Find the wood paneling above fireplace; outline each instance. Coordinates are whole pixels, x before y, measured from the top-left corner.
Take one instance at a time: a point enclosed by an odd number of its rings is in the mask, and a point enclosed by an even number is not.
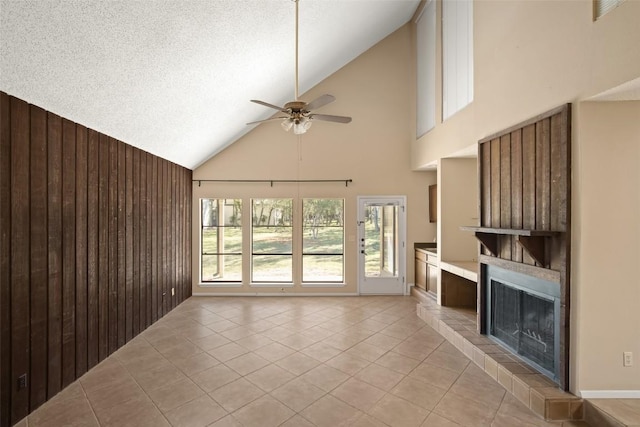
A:
[[[556,233],[541,238],[545,243],[545,257],[547,264],[535,260],[519,241],[524,232],[517,233],[513,231],[495,232],[497,239],[497,253],[493,254],[483,247],[483,254],[496,256],[501,259],[558,270],[564,268],[565,258],[562,253],[562,233],[569,232],[570,208],[570,106],[566,105],[500,133],[479,141],[480,199],[480,226],[489,229],[528,230],[532,234]]]

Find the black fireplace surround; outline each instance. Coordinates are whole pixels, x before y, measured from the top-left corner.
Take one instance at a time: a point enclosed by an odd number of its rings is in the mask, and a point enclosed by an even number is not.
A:
[[[559,382],[560,340],[560,285],[537,278],[487,264],[486,271],[486,331],[490,337],[516,354],[539,371],[557,383]]]

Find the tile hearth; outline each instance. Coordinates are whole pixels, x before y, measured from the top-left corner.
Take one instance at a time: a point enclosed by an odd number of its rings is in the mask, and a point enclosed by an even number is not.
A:
[[[539,416],[547,420],[581,420],[583,416],[583,400],[575,395],[560,390],[557,385],[516,356],[487,337],[478,333],[476,327],[476,311],[439,306],[434,300],[426,298],[417,304],[417,315],[433,328],[438,331],[451,343],[518,400]]]

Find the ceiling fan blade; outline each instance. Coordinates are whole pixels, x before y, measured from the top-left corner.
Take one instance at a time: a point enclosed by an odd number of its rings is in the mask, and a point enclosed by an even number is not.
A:
[[[335,97],[329,94],[324,94],[312,101],[306,105],[305,109],[309,111],[317,109],[322,107],[334,101],[335,101]]]
[[[283,107],[276,106],[272,104],[263,101],[257,100],[252,100],[250,101],[264,106],[278,110],[283,112],[287,112],[287,110],[283,109]]]
[[[246,123],[247,125],[258,124],[275,120],[279,120],[286,119],[289,117],[274,117],[272,118]]]
[[[330,115],[320,114],[313,114],[309,116],[311,119],[315,119],[323,121],[327,121],[341,123],[349,123],[353,120],[352,119],[351,117],[341,116]]]

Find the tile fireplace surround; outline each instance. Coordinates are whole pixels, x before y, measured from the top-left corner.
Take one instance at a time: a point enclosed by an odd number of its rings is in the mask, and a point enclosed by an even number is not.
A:
[[[581,420],[583,416],[583,400],[558,388],[556,384],[529,366],[512,353],[496,344],[489,338],[478,333],[476,329],[476,311],[467,309],[459,309],[440,306],[434,301],[425,297],[417,305],[417,315],[434,329],[438,331],[450,342],[527,407],[546,420]]]

